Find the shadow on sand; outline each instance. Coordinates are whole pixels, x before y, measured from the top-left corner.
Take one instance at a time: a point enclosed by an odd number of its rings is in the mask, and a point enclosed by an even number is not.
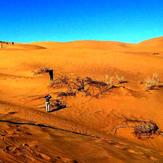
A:
[[[60,106],[56,106],[52,108],[51,109],[49,112],[55,112],[59,111],[63,109],[67,109],[66,105],[58,105]]]

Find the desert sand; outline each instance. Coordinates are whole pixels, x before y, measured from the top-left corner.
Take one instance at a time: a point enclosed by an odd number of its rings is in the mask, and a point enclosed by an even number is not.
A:
[[[134,128],[129,127],[119,128],[116,134],[112,132],[117,126],[123,124],[123,116],[130,118],[145,120],[153,120],[163,131],[163,88],[161,86],[156,89],[145,89],[145,81],[151,78],[154,73],[159,79],[159,83],[163,83],[163,37],[160,37],[134,44],[109,41],[78,41],[62,43],[54,42],[36,42],[29,44],[5,44],[0,50],[0,148],[0,161],[5,162],[67,162],[89,162],[97,162],[101,163],[114,162],[163,162],[163,136],[155,134],[151,137],[140,139],[133,134]],[[49,75],[45,73],[37,75],[34,72],[44,67],[49,67],[54,69],[54,81],[61,76],[76,77],[84,78],[89,77],[97,81],[107,82],[117,75],[127,81],[114,88],[114,87],[97,97],[91,96],[86,96],[80,92],[75,96],[70,96],[62,97],[67,107],[62,109],[54,110],[48,113],[45,110],[45,101],[44,96],[49,93],[55,101],[58,92],[65,89],[50,87]],[[128,124],[134,126],[135,122]]]

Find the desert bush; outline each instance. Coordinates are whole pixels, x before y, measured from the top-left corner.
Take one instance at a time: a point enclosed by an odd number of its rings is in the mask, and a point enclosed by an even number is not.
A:
[[[144,82],[145,88],[146,90],[150,90],[157,89],[160,87],[163,87],[163,83],[160,82],[160,79],[158,74],[154,74]]]
[[[46,73],[50,73],[48,72],[52,70],[52,68],[46,67],[42,67],[37,70],[35,71],[34,72],[35,75]]]
[[[67,105],[63,100],[58,98],[59,99],[55,99],[54,101],[52,101],[51,106],[52,108],[52,112],[54,110],[58,110],[63,109],[67,107]]]
[[[69,85],[70,79],[67,75],[60,75],[62,76],[58,76],[55,80],[51,82],[49,86],[53,88],[58,88],[67,87],[68,83]]]
[[[83,77],[85,78],[79,77],[68,77],[67,75],[64,75],[57,77],[54,81],[50,83],[50,87],[53,88],[67,88],[67,91],[63,93],[63,92],[58,96],[74,96],[78,93],[80,92],[86,95],[87,96],[97,96],[102,94],[108,90],[108,84],[102,81],[95,80],[89,77]]]
[[[76,96],[76,92],[68,91],[64,91],[66,92],[59,92],[57,96],[60,97],[65,97],[72,96]]]
[[[117,75],[109,77],[109,75],[105,75],[105,81],[110,87],[111,88],[115,87],[119,87],[123,84],[127,83],[127,81],[124,76]]]
[[[110,89],[115,88],[121,87],[123,83],[127,82],[126,81],[123,77],[119,76],[117,77],[118,79],[118,83],[116,77],[110,77],[106,75],[105,77],[105,81],[96,80],[89,77],[73,77],[65,75],[60,75],[62,76],[57,77],[54,81],[50,83],[50,87],[53,88],[65,88],[68,90],[58,95],[61,96],[74,96],[79,92],[85,95],[86,96],[98,97],[104,94],[110,90]]]
[[[115,77],[118,82],[118,84],[128,83],[127,82],[127,81],[124,76],[118,75],[115,76]]]
[[[114,84],[114,77],[113,76],[109,77],[109,75],[105,75],[105,80],[104,80],[108,85],[113,86]]]
[[[142,138],[147,139],[147,138],[151,138],[156,135],[162,135],[163,133],[163,131],[161,131],[157,123],[151,120],[138,119],[134,117],[127,117],[123,115],[114,115],[118,118],[122,120],[121,124],[117,126],[115,126],[112,130],[113,133],[116,134],[118,129],[123,128],[133,128],[133,133],[136,137],[140,139]]]
[[[109,86],[106,82],[102,81],[94,80],[90,78],[88,78],[84,81],[86,82],[87,89],[85,89],[86,96],[87,95],[93,96],[95,97],[99,97],[99,96],[104,94],[105,93],[109,90]]]

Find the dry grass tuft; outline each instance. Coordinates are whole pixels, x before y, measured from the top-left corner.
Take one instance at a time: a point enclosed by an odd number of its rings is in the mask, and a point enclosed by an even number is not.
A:
[[[122,86],[122,84],[124,84],[128,82],[125,78],[124,76],[118,75],[117,74],[114,76],[109,77],[109,75],[105,75],[105,80],[104,81],[111,87],[109,88],[118,87]]]
[[[161,83],[158,73],[157,75],[156,73],[154,74],[144,82],[145,88],[145,90],[152,90],[157,89],[161,87],[163,87],[163,83]]]
[[[127,81],[124,76],[118,75],[115,76],[115,77],[118,82],[118,84],[122,84],[127,83]]]

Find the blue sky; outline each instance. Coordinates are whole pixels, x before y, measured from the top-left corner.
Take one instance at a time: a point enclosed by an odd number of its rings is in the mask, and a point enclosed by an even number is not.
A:
[[[129,42],[133,43],[155,37],[163,36],[163,0],[0,0],[0,40],[20,42],[49,41],[60,41],[87,40],[112,40],[116,41]]]

